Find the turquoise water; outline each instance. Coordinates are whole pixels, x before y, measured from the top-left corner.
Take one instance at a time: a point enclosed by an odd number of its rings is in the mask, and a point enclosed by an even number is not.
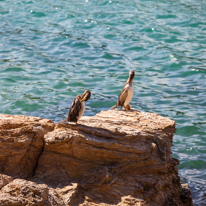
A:
[[[166,1],[160,0],[148,1],[132,0],[128,1],[122,0],[109,1],[85,0],[76,1],[56,0],[0,0],[0,113],[38,116],[58,121],[66,118],[68,110],[73,98],[87,89],[91,90],[93,96],[86,104],[85,115],[94,115],[102,110],[107,110],[116,103],[118,95],[128,76],[129,70],[133,69],[136,73],[134,81],[134,95],[131,106],[143,111],[156,112],[176,121],[177,131],[174,137],[173,156],[180,160],[179,171],[182,181],[190,183],[195,205],[206,205],[206,86],[206,0],[172,0]]]

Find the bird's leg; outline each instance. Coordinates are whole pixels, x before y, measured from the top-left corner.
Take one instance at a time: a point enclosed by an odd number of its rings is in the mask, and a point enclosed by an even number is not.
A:
[[[131,108],[129,104],[125,107],[125,110],[130,110]]]
[[[76,125],[78,125],[77,121],[76,123],[75,121]]]

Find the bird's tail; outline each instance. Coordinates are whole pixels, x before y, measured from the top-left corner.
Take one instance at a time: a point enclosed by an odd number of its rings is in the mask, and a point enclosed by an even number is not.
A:
[[[69,120],[67,118],[61,121],[55,123],[57,124],[62,124],[67,122]]]
[[[115,105],[109,109],[112,110],[116,108],[117,106],[118,105]]]

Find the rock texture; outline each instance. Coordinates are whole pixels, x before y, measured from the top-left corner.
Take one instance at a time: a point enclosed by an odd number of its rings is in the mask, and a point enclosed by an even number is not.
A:
[[[72,124],[66,124],[56,125],[50,120],[32,117],[0,115],[0,137],[1,151],[0,156],[1,166],[0,170],[1,174],[0,179],[0,205],[69,205],[73,206],[80,205],[122,205],[151,206],[155,205],[162,206],[188,206],[192,205],[191,193],[185,184],[182,188],[177,169],[178,160],[171,157],[172,138],[175,131],[175,122],[167,118],[162,117],[157,114],[139,112],[135,110],[124,111],[116,109],[102,112],[92,117],[82,117],[78,125]]]
[[[20,116],[16,115],[15,116],[2,114],[0,116],[0,172],[3,173],[24,178],[33,177],[37,163],[40,155],[43,149],[44,143],[44,136],[47,132],[52,131],[55,125],[51,120],[46,120],[41,118],[33,117]]]

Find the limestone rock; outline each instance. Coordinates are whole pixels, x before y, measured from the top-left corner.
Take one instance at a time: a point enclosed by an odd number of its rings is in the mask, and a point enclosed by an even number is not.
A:
[[[24,180],[16,179],[4,187],[3,187],[0,193],[0,205],[9,206],[20,206],[27,205],[36,206],[45,205],[45,203],[47,199],[48,193],[48,189],[46,185],[39,185],[33,182],[28,181]]]
[[[172,206],[192,206],[191,194],[189,189],[181,186],[176,165],[180,162],[178,160],[171,157],[172,138],[175,131],[175,122],[167,118],[162,117],[157,114],[139,112],[135,110],[124,111],[116,109],[102,112],[92,117],[82,117],[78,125],[72,123],[56,125],[50,121],[32,117],[12,116],[5,116],[6,119],[0,118],[0,134],[2,139],[0,143],[4,156],[0,154],[0,159],[4,166],[1,172],[5,174],[17,177],[29,178],[29,180],[22,180],[7,176],[2,176],[2,188],[0,192],[0,204],[16,205],[20,204],[31,205],[36,203],[36,205],[57,206],[75,206],[79,205],[86,206],[91,206],[95,205],[102,206],[116,205],[121,206]],[[12,156],[7,155],[11,151]]]
[[[186,205],[188,206],[192,206],[193,205],[192,202],[192,197],[190,189],[188,184],[186,184],[182,183],[181,186],[182,194],[180,196],[181,201]]]
[[[54,127],[54,123],[50,120],[35,117],[31,117],[16,115],[12,115],[0,114],[0,172],[4,174],[26,178],[33,176],[40,155],[43,149],[44,142],[43,137],[48,131],[52,131]]]
[[[4,174],[0,174],[0,189],[12,181],[13,181],[14,178],[10,176]]]

